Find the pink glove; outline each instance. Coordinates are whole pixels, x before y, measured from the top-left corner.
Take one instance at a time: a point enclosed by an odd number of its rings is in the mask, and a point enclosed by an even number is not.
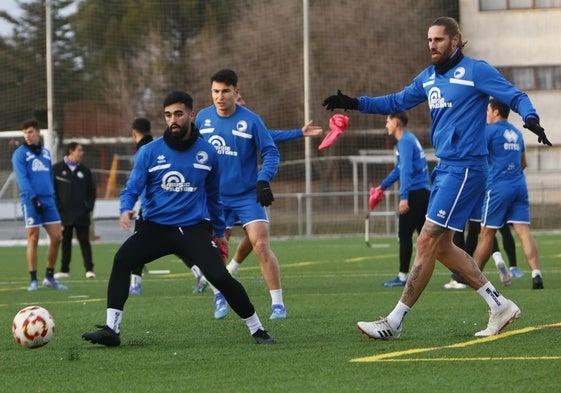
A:
[[[384,191],[380,188],[371,188],[370,191],[369,204],[370,210],[374,210],[374,209],[379,202],[383,200],[384,196]]]
[[[348,125],[349,121],[349,117],[341,114],[336,114],[331,117],[329,122],[330,130],[328,134],[324,139],[318,148],[318,150],[322,150],[327,148],[333,144],[340,135],[344,132]]]

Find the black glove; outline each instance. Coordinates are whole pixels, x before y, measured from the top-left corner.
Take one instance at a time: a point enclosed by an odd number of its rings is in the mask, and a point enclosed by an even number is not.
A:
[[[524,125],[524,128],[528,129],[538,136],[538,142],[543,144],[546,145],[552,146],[551,142],[548,140],[545,134],[544,128],[540,126],[539,121],[536,117],[532,116],[529,116],[526,121]]]
[[[41,202],[37,197],[35,197],[31,200],[35,209],[35,210],[38,214],[42,214],[44,211],[44,206]]]
[[[346,95],[342,94],[340,90],[338,90],[336,95],[328,96],[324,101],[322,105],[328,110],[332,111],[337,108],[341,108],[346,110],[349,109],[358,110],[359,102],[357,98],[350,97]]]
[[[256,194],[257,196],[256,201],[260,203],[263,206],[270,206],[273,201],[274,201],[274,197],[270,187],[269,182],[263,181],[258,181],[256,187]]]

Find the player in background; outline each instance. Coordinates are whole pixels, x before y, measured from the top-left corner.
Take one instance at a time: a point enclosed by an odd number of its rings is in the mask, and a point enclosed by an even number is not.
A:
[[[432,189],[425,223],[416,243],[416,255],[412,269],[399,301],[387,317],[371,322],[358,322],[357,326],[365,334],[374,339],[398,339],[401,334],[404,319],[419,298],[431,278],[437,259],[453,272],[459,273],[490,307],[490,313],[487,328],[474,334],[479,337],[498,334],[519,316],[521,310],[514,302],[504,297],[485,276],[471,257],[452,243],[454,231],[461,231],[476,203],[478,194],[485,186],[487,178],[487,149],[484,138],[486,120],[485,112],[490,96],[495,96],[521,115],[526,127],[538,136],[538,142],[551,145],[539,121],[539,117],[528,96],[509,82],[493,67],[487,63],[464,55],[461,50],[465,44],[457,21],[450,17],[439,17],[428,27],[427,38],[432,64],[418,74],[411,83],[398,93],[375,97],[349,97],[340,92],[325,99],[323,104],[329,111],[337,108],[358,110],[363,113],[389,114],[407,110],[427,101],[432,122],[429,134],[439,163],[432,172]]]
[[[279,263],[270,246],[268,217],[266,208],[275,200],[269,183],[276,174],[280,158],[279,152],[270,134],[260,117],[245,107],[235,104],[238,93],[236,73],[230,69],[221,69],[210,78],[212,99],[214,104],[198,112],[195,123],[203,138],[215,146],[220,164],[220,191],[226,219],[226,227],[230,228],[240,221],[247,234],[260,264],[261,270],[271,296],[271,319],[285,319],[287,314],[283,299]],[[215,295],[215,319],[223,318],[227,313],[227,303],[220,293]],[[257,166],[261,159],[261,169]]]
[[[47,251],[46,273],[42,285],[60,290],[68,289],[54,278],[54,270],[62,238],[62,228],[60,216],[56,206],[51,157],[50,152],[41,144],[40,128],[35,118],[24,122],[22,127],[24,139],[24,143],[15,150],[12,156],[12,165],[20,191],[21,206],[27,237],[27,244],[26,255],[30,279],[29,291],[38,291],[37,269],[38,259],[37,250],[41,226],[44,227],[50,240]]]
[[[501,281],[505,286],[510,285],[512,277],[520,278],[524,276],[524,272],[520,271],[517,265],[515,243],[510,229],[510,225],[505,225],[499,229],[502,237],[503,248],[507,255],[509,263],[510,269],[507,268],[499,248],[498,242],[495,235],[493,242],[492,257],[498,270]],[[467,235],[462,231],[456,232],[453,239],[455,245],[467,252],[472,258],[476,247],[481,227],[481,210],[476,207],[474,212],[478,218],[477,220],[470,219],[467,224]],[[456,274],[452,274],[450,282],[444,285],[444,289],[463,289],[467,288],[465,281],[462,277]],[[481,200],[483,204],[483,193]]]
[[[140,117],[133,120],[131,130],[131,134],[136,145],[136,153],[143,146],[153,141],[154,139],[151,130],[151,124],[148,119]],[[135,267],[131,273],[129,291],[129,295],[138,295],[142,294],[142,274],[144,267],[144,266]],[[142,201],[143,197],[141,195],[141,204],[135,221],[134,232],[137,232],[142,224],[143,219],[142,212]]]
[[[212,145],[203,140],[192,122],[194,118],[193,101],[188,93],[176,91],[166,96],[163,106],[167,127],[162,137],[142,147],[137,153],[132,171],[120,197],[120,225],[125,230],[129,230],[135,213],[133,209],[140,195],[144,192],[143,209],[144,221],[138,230],[123,243],[115,255],[107,292],[106,324],[98,331],[83,333],[82,337],[88,341],[108,346],[117,346],[121,343],[120,330],[124,306],[128,297],[129,277],[133,269],[169,254],[178,254],[198,265],[212,284],[221,290],[234,311],[241,317],[258,344],[273,344],[277,342],[264,329],[243,286],[228,273],[216,245],[227,244],[224,234],[225,224],[219,189],[219,166],[217,153]]]
[[[399,269],[398,276],[390,280],[381,282],[384,287],[404,286],[408,277],[410,263],[413,250],[413,243],[412,238],[415,230],[420,233],[424,223],[430,194],[429,171],[425,153],[420,143],[414,134],[406,128],[408,121],[408,116],[404,111],[386,116],[386,128],[389,135],[394,137],[397,141],[396,151],[397,161],[393,169],[377,188],[385,190],[399,180],[400,185],[399,192],[400,199],[398,208],[399,212],[398,228],[399,250]]]
[[[527,166],[523,136],[516,127],[507,121],[510,111],[508,106],[493,97],[489,102],[487,112],[486,140],[488,149],[489,174],[482,211],[481,230],[477,247],[473,257],[482,271],[492,251],[492,242],[497,230],[507,224],[511,225],[521,241],[523,250],[532,272],[532,289],[543,289],[543,280],[539,265],[539,258],[537,244],[530,230],[530,207],[527,186],[523,170]]]

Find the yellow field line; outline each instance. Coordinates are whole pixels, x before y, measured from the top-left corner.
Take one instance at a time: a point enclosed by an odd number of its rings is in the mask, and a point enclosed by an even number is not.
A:
[[[504,357],[464,358],[426,358],[416,359],[412,358],[402,359],[395,359],[402,356],[410,355],[444,349],[462,348],[473,345],[485,343],[501,339],[518,334],[522,334],[546,328],[561,328],[561,321],[560,323],[524,328],[510,331],[497,335],[474,339],[464,342],[437,347],[417,348],[387,353],[365,357],[351,359],[350,362],[393,362],[416,361],[460,361],[483,360],[554,360],[561,359],[561,356],[527,357]]]

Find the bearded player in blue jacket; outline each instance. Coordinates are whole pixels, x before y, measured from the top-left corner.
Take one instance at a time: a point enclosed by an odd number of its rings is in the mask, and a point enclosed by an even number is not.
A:
[[[221,69],[211,77],[211,91],[214,104],[199,111],[195,119],[195,126],[200,130],[201,136],[216,148],[220,165],[220,191],[225,213],[226,228],[230,228],[237,223],[241,223],[248,236],[260,264],[262,273],[269,290],[272,301],[272,313],[269,319],[285,319],[287,315],[283,300],[278,259],[270,248],[268,218],[266,208],[273,202],[274,197],[270,187],[270,182],[276,174],[280,158],[279,152],[269,132],[260,117],[245,107],[235,104],[238,94],[237,75],[232,69]],[[215,293],[215,319],[223,318],[227,312],[227,305],[220,293]],[[261,169],[259,169],[259,159],[261,159]]]
[[[216,244],[226,245],[224,216],[220,199],[218,159],[214,148],[200,137],[192,122],[194,118],[193,101],[190,95],[184,92],[172,92],[164,100],[164,115],[168,126],[162,137],[140,148],[135,157],[135,162],[129,178],[120,196],[120,225],[125,231],[131,228],[131,219],[135,214],[133,208],[140,195],[144,193],[142,204],[144,222],[140,228],[123,243],[115,255],[108,286],[106,323],[99,331],[83,333],[82,337],[86,340],[108,346],[120,346],[120,328],[124,306],[129,294],[129,276],[133,269],[169,254],[176,254],[198,266],[210,282],[221,291],[234,310],[244,321],[258,344],[274,344],[275,340],[264,329],[243,286],[228,273],[223,263]]]
[[[464,44],[457,20],[449,17],[440,17],[435,20],[428,29],[427,39],[433,63],[414,78],[413,82],[398,93],[382,96],[353,98],[340,93],[326,98],[323,104],[329,111],[337,108],[358,110],[364,113],[389,114],[407,110],[428,100],[432,122],[430,137],[440,162],[432,173],[432,189],[425,223],[417,241],[417,251],[413,267],[400,299],[395,307],[387,317],[373,322],[358,322],[357,327],[372,339],[396,339],[400,337],[403,319],[418,299],[429,281],[437,259],[452,271],[464,277],[468,283],[489,304],[490,314],[487,328],[474,334],[478,336],[488,336],[498,334],[519,316],[520,310],[516,304],[503,296],[483,274],[471,257],[452,243],[453,232],[463,228],[478,199],[477,195],[485,186],[487,175],[487,149],[485,140],[486,110],[490,95],[508,104],[511,109],[521,115],[527,128],[536,134],[540,143],[551,145],[539,123],[539,117],[527,95],[509,82],[493,67],[486,62],[463,56],[462,49]]]

